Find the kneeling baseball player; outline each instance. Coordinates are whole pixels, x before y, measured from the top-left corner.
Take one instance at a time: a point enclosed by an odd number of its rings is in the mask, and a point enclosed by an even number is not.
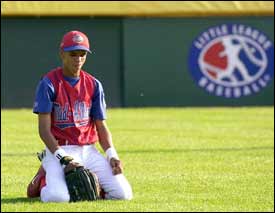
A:
[[[91,52],[88,37],[83,33],[79,31],[71,31],[65,34],[61,42],[59,52],[62,62],[62,66],[54,69],[49,72],[42,78],[37,86],[33,111],[38,115],[39,135],[45,145],[45,151],[39,155],[42,164],[37,173],[28,186],[27,191],[27,196],[31,198],[36,197],[40,197],[43,202],[73,202],[85,200],[108,199],[117,199],[130,200],[133,196],[132,189],[124,175],[122,164],[114,147],[111,134],[106,123],[106,107],[103,88],[99,80],[88,73],[82,70],[87,54]],[[98,140],[107,157],[106,158],[96,149],[95,144]]]

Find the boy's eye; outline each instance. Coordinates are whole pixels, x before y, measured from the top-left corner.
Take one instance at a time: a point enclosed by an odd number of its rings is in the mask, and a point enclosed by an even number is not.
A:
[[[75,57],[73,56],[78,56],[83,57],[87,54],[85,53],[78,53],[80,54],[74,53],[73,52],[69,54],[71,55],[69,56]]]

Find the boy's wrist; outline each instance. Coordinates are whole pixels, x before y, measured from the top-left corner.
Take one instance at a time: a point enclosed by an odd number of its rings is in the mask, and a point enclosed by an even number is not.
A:
[[[111,158],[115,158],[115,159],[119,160],[118,154],[117,153],[114,147],[110,147],[104,152],[106,153],[108,162],[110,162]]]

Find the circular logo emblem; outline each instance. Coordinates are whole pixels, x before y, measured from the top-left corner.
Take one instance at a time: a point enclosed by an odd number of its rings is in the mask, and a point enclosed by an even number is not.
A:
[[[78,43],[80,43],[84,41],[84,38],[80,35],[76,35],[72,38],[73,42]]]
[[[213,27],[212,27],[200,34],[194,41],[190,50],[189,57],[189,69],[193,77],[197,84],[211,94],[228,98],[239,98],[243,96],[247,96],[257,92],[264,88],[273,77],[274,73],[274,48],[273,43],[269,40],[265,34],[254,28],[240,24],[225,24]]]

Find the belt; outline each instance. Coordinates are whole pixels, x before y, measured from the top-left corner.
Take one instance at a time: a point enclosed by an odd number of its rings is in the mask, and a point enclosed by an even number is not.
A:
[[[67,140],[63,139],[58,139],[58,145],[62,146],[67,145],[79,145],[80,146],[93,144],[93,142],[83,143],[79,144],[78,142],[77,144],[71,143]]]
[[[58,143],[60,146],[65,145],[69,145],[69,141],[64,139],[60,139],[59,138]]]

